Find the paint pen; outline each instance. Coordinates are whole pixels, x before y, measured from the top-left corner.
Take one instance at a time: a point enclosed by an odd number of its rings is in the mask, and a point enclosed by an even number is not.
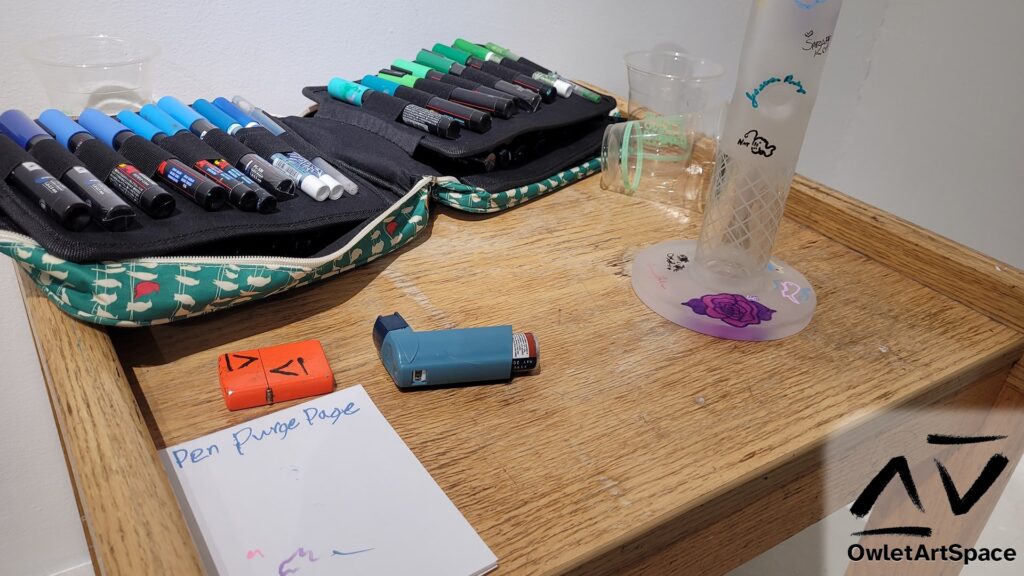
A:
[[[489,44],[477,50],[486,49],[488,54],[493,55],[486,59],[550,87],[554,89],[559,96],[565,98],[569,97],[573,92],[575,87],[572,83],[559,78],[556,74],[549,72],[542,72],[533,66],[518,61],[507,57],[500,53],[491,49],[491,45]],[[479,52],[472,54],[479,58]]]
[[[416,62],[426,65],[440,72],[455,75],[499,90],[513,97],[519,107],[528,111],[536,111],[539,107],[543,100],[539,94],[476,68],[467,66],[457,61],[451,57],[462,58],[468,54],[438,43],[429,51],[439,57],[427,61],[418,56]]]
[[[234,117],[238,121],[245,123],[247,127],[254,126],[264,129],[289,147],[288,151],[282,152],[299,168],[314,175],[330,188],[328,199],[338,200],[348,189],[342,180],[334,177],[333,173],[325,170],[316,161],[319,153],[310,145],[312,159],[294,149],[295,145],[282,137],[286,130],[263,113],[263,120],[258,119],[227,99],[222,97],[215,99],[213,103],[230,116]],[[343,179],[353,186],[356,185],[342,175]],[[273,126],[267,126],[267,122]]]
[[[159,130],[134,113],[123,114],[124,124],[108,117],[98,110],[87,117],[85,113],[79,118],[92,134],[111,148],[120,152],[143,171],[166,183],[173,189],[207,210],[219,210],[226,201],[227,191],[219,185],[207,179],[171,153],[150,141]],[[83,135],[77,135],[69,141],[75,146],[76,139]]]
[[[452,48],[463,51],[469,55],[463,63],[482,70],[538,93],[542,96],[544,102],[549,103],[554,101],[558,94],[553,88],[535,80],[528,75],[508,67],[499,65],[503,58],[481,46],[460,38],[452,44]]]
[[[430,110],[452,117],[473,132],[484,133],[491,129],[491,118],[489,114],[433,95],[409,86],[415,83],[415,77],[411,76],[396,78],[397,82],[389,79],[371,75],[367,75],[360,81],[364,86],[411,102]]]
[[[425,78],[438,81],[465,89],[495,97],[499,99],[511,101],[513,105],[518,106],[514,96],[491,87],[452,74],[442,73],[432,68],[426,72]]]
[[[602,99],[601,95],[547,68],[529,60],[497,44],[488,42],[484,45],[487,49],[502,56],[506,60],[510,60],[534,70],[533,77],[543,82],[549,82],[551,78],[556,82],[561,82],[572,85],[572,92],[592,102],[597,103]],[[564,89],[553,83],[552,85],[558,89],[560,95]],[[538,78],[538,74],[544,77],[546,78]]]
[[[15,164],[9,173],[4,176],[4,180],[24,193],[46,213],[68,230],[77,231],[83,229],[90,221],[90,207],[66,186],[44,169],[20,146],[6,135],[0,134],[0,157],[14,160]]]
[[[395,76],[394,70],[407,72],[411,79],[407,78],[404,82],[411,82],[412,87],[459,104],[491,114],[503,119],[511,117],[516,111],[515,105],[510,98],[505,97],[499,98],[427,78],[432,69],[425,65],[402,59],[397,59],[392,62],[392,70],[383,70],[377,75]],[[433,57],[427,53],[426,58]],[[404,81],[391,80],[400,83]]]
[[[190,131],[224,156],[225,163],[239,169],[250,179],[271,193],[287,198],[294,194],[294,183],[291,178],[243,144],[217,127],[203,116],[177,99],[171,96],[163,96],[156,105],[182,124],[187,126]]]
[[[0,130],[32,155],[43,168],[55,176],[89,206],[93,220],[104,229],[118,231],[127,229],[137,220],[135,211],[77,158],[20,110],[9,110],[0,115]]]
[[[408,103],[403,108],[400,115],[400,121],[406,125],[445,138],[452,139],[457,138],[460,133],[460,123],[451,118],[423,108],[414,104]],[[328,93],[334,98],[356,106],[362,106],[366,103],[379,99],[390,99],[395,97],[335,76],[328,84]]]
[[[320,201],[327,199],[330,193],[330,188],[314,175],[302,169],[277,148],[264,141],[247,143],[259,155],[272,163],[272,165],[293,180],[294,185],[315,200]],[[238,135],[243,126],[233,118],[206,100],[197,98],[192,107],[219,128],[230,134]]]
[[[392,64],[392,68],[379,70],[377,76],[390,81],[412,87],[440,98],[481,111],[502,119],[508,119],[519,110],[511,98],[506,97],[498,98],[440,81],[408,73],[400,68],[398,64]],[[429,69],[424,75],[436,71]],[[420,68],[420,64],[411,63]]]
[[[79,124],[55,109],[44,111],[36,122],[58,139],[59,143],[72,153],[88,167],[93,174],[98,176],[111,188],[137,206],[145,213],[155,219],[169,217],[177,206],[173,196],[123,156],[92,137],[84,123],[91,114],[98,114],[107,119],[105,115],[93,109],[85,109],[79,119]]]
[[[152,104],[146,104],[137,114],[160,131],[152,136],[151,140],[184,161],[206,177],[227,190],[229,203],[244,211],[257,211],[261,213],[268,213],[276,210],[277,202],[276,198],[264,190],[242,173],[232,166],[216,152],[160,108]],[[121,111],[126,115],[135,113],[128,111]]]
[[[236,95],[232,99],[232,103],[241,110],[253,118],[261,125],[274,135],[282,137],[289,131],[273,119],[263,110],[252,104],[240,96]],[[320,155],[311,145],[310,162],[324,173],[340,183],[345,192],[353,195],[358,192],[358,185],[341,172]]]
[[[295,167],[301,171],[312,175],[328,188],[327,199],[338,199],[344,194],[344,188],[341,183],[315,166],[310,160],[296,151],[293,146],[288,145],[280,151],[291,163]],[[212,100],[215,106],[248,128],[255,128],[269,136],[283,145],[287,144],[264,127],[257,121],[222,96]]]

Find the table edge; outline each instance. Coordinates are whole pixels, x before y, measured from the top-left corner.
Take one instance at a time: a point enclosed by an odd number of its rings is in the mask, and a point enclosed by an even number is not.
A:
[[[106,330],[72,318],[53,306],[24,274],[19,274],[19,281],[62,442],[66,448],[70,471],[100,566],[96,570],[111,573],[150,573],[169,568],[176,574],[201,574],[197,554],[157,453]],[[784,215],[1018,332],[1024,332],[1024,275],[1021,271],[799,175],[795,179]],[[96,526],[119,526],[124,521],[113,508],[98,504],[113,488],[132,498],[134,533],[148,535],[144,546],[122,534],[98,534]],[[1001,368],[1014,353],[1020,357],[1022,340],[949,377],[955,381]],[[118,462],[103,461],[88,453],[95,445],[75,442],[76,431],[89,430],[100,442],[129,444],[133,450],[120,453]],[[83,370],[82,357],[66,354],[69,342],[103,352],[101,360]],[[112,478],[108,487],[82,482],[83,475],[94,479],[107,470],[123,468],[134,473]],[[90,390],[85,395],[79,378],[85,372],[91,376]],[[99,415],[117,414],[117,419],[96,420]],[[156,557],[153,542],[159,542],[161,554]],[[998,306],[992,301],[1009,302],[1016,305]]]

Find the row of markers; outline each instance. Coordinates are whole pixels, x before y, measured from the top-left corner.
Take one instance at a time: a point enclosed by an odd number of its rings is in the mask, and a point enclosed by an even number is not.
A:
[[[429,50],[420,50],[414,60],[395,59],[389,68],[380,70],[376,75],[366,75],[356,83],[336,76],[328,82],[327,91],[333,98],[355,106],[377,106],[402,110],[397,120],[407,126],[447,139],[457,139],[463,129],[483,134],[491,129],[493,118],[508,119],[519,110],[529,113],[537,110],[542,103],[552,103],[557,97],[568,98],[575,94],[594,103],[601,102],[601,96],[555,72],[494,43],[479,44],[460,38],[449,45],[437,43]]]
[[[294,197],[296,188],[317,201],[335,200],[358,191],[358,186],[307,145],[301,154],[284,126],[241,97],[196,100],[191,107],[168,95],[153,104],[147,104],[137,113],[125,109],[113,119],[97,109],[84,109],[77,122],[56,109],[45,110],[35,122],[20,110],[9,110],[0,115],[0,165],[10,172],[1,175],[68,230],[81,230],[91,221],[111,232],[133,228],[137,216],[129,202],[153,218],[166,218],[175,211],[175,197],[156,181],[208,210],[218,210],[227,203],[243,211],[269,213],[277,210],[277,200]]]

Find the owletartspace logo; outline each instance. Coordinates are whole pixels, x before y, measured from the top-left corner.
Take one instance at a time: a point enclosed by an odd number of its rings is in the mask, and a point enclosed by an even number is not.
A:
[[[1014,562],[1017,557],[1017,550],[1011,547],[999,548],[973,547],[973,542],[949,541],[936,542],[934,527],[924,522],[911,524],[904,522],[913,517],[906,513],[892,514],[882,513],[883,522],[893,520],[893,525],[875,526],[861,531],[853,532],[851,536],[860,537],[860,541],[849,546],[847,556],[851,562],[949,562],[967,565],[973,562]],[[963,491],[944,461],[933,457],[934,472],[940,480],[945,499],[928,503],[929,511],[935,507],[948,507],[949,514],[929,514],[919,492],[911,466],[906,456],[897,456],[890,459],[867,484],[850,508],[850,513],[859,518],[864,518],[871,512],[887,487],[898,478],[907,500],[925,521],[940,516],[954,519],[946,525],[969,525],[968,517],[1008,468],[1010,460],[996,448],[970,484]],[[938,434],[928,434],[927,445],[950,447],[996,443],[1006,440],[1007,436],[1000,435],[978,436],[962,436]],[[956,533],[978,534],[969,530],[952,530]],[[875,537],[890,537],[893,541]],[[998,498],[998,494],[992,494],[990,498]],[[886,505],[895,505],[890,499]]]

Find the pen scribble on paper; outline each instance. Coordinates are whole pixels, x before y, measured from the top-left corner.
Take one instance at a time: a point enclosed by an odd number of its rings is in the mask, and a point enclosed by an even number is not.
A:
[[[337,550],[332,550],[332,556],[345,556],[354,555],[374,550],[371,548],[366,548],[368,549],[354,550],[356,551],[345,552]]]
[[[300,547],[290,556],[279,564],[278,571],[278,576],[288,576],[299,571],[300,567],[290,568],[286,568],[287,565],[299,559],[304,558],[308,559],[309,562],[315,562],[318,560],[311,551],[308,551],[301,547]]]

